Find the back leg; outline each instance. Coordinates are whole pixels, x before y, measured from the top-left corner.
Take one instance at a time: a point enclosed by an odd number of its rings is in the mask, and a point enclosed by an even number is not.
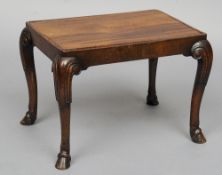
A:
[[[153,106],[155,106],[159,104],[158,99],[156,93],[156,72],[158,60],[158,58],[151,58],[153,59],[149,59],[149,85],[147,99],[147,104]]]

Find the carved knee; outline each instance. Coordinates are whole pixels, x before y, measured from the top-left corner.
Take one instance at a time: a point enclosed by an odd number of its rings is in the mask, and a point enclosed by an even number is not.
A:
[[[80,73],[81,69],[81,67],[77,59],[73,57],[57,57],[53,64],[52,70],[54,75],[55,90],[56,98],[59,103],[71,103],[72,101],[72,86],[71,88],[72,83],[72,79],[73,75],[77,75]]]

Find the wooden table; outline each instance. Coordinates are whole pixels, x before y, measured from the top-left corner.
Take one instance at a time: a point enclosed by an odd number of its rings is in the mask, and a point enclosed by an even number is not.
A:
[[[28,111],[21,122],[24,125],[30,125],[35,122],[37,114],[37,85],[33,52],[34,45],[52,60],[52,70],[54,77],[55,92],[59,107],[61,123],[61,144],[60,151],[56,165],[57,169],[67,169],[70,165],[70,105],[72,101],[72,77],[79,74],[81,70],[84,70],[91,66],[141,59],[149,59],[149,86],[147,100],[147,105],[158,105],[155,84],[157,63],[159,57],[181,54],[185,56],[191,56],[198,61],[198,65],[191,103],[190,122],[190,133],[192,140],[196,143],[204,143],[206,140],[199,126],[199,113],[201,101],[210,72],[213,58],[212,49],[205,33],[193,28],[174,18],[158,10],[144,11],[81,17],[63,19],[36,21],[26,22],[26,28],[22,31],[20,39],[20,48],[21,58],[27,81],[29,93],[29,102]]]

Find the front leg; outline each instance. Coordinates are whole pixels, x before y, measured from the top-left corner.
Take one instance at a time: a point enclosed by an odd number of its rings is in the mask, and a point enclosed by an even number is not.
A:
[[[20,38],[20,51],[21,59],[23,67],[25,73],[28,86],[29,97],[29,101],[28,110],[25,116],[21,121],[20,123],[24,125],[30,125],[34,123],[36,119],[37,113],[37,84],[35,68],[34,59],[33,48],[33,44],[31,34],[28,30],[28,29],[24,28],[22,32]]]
[[[60,114],[61,128],[61,139],[60,152],[58,155],[58,159],[55,165],[57,169],[67,169],[70,165],[71,158],[70,153],[70,107],[72,99],[72,78],[74,74],[79,74],[81,68],[76,58],[66,57],[57,57],[54,62],[53,65],[52,72],[53,70],[55,88],[56,98],[58,102]]]
[[[190,121],[190,134],[193,142],[198,143],[204,143],[207,141],[206,140],[199,125],[199,114],[201,102],[205,87],[207,83],[208,79],[211,69],[213,58],[213,54],[212,49],[210,44],[207,40],[203,40],[198,42],[193,45],[191,52],[194,59],[198,60],[198,64],[196,76],[194,86],[191,104]]]

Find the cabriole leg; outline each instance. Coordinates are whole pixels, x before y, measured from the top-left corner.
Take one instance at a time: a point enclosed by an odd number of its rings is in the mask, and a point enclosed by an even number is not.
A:
[[[72,99],[72,92],[71,94],[72,87],[72,78],[74,74],[78,74],[81,70],[76,58],[65,57],[59,58],[61,57],[57,57],[53,64],[52,72],[53,70],[55,88],[56,98],[57,99],[60,113],[61,129],[61,139],[60,152],[58,155],[58,159],[55,165],[57,169],[67,169],[70,165],[71,158],[70,153],[70,107]]]
[[[31,125],[35,122],[37,114],[37,84],[35,68],[34,59],[33,48],[33,44],[31,34],[25,27],[22,32],[20,38],[20,51],[21,59],[27,82],[29,95],[29,101],[28,110],[25,116],[21,121],[20,123],[24,125]]]
[[[199,114],[201,102],[205,87],[207,83],[208,79],[211,69],[213,58],[213,54],[212,49],[210,44],[207,40],[203,40],[198,42],[194,44],[191,51],[192,53],[193,58],[197,60],[198,64],[196,76],[194,85],[192,99],[191,103],[190,122],[190,134],[193,142],[201,144],[206,142],[206,140],[199,125]]]

